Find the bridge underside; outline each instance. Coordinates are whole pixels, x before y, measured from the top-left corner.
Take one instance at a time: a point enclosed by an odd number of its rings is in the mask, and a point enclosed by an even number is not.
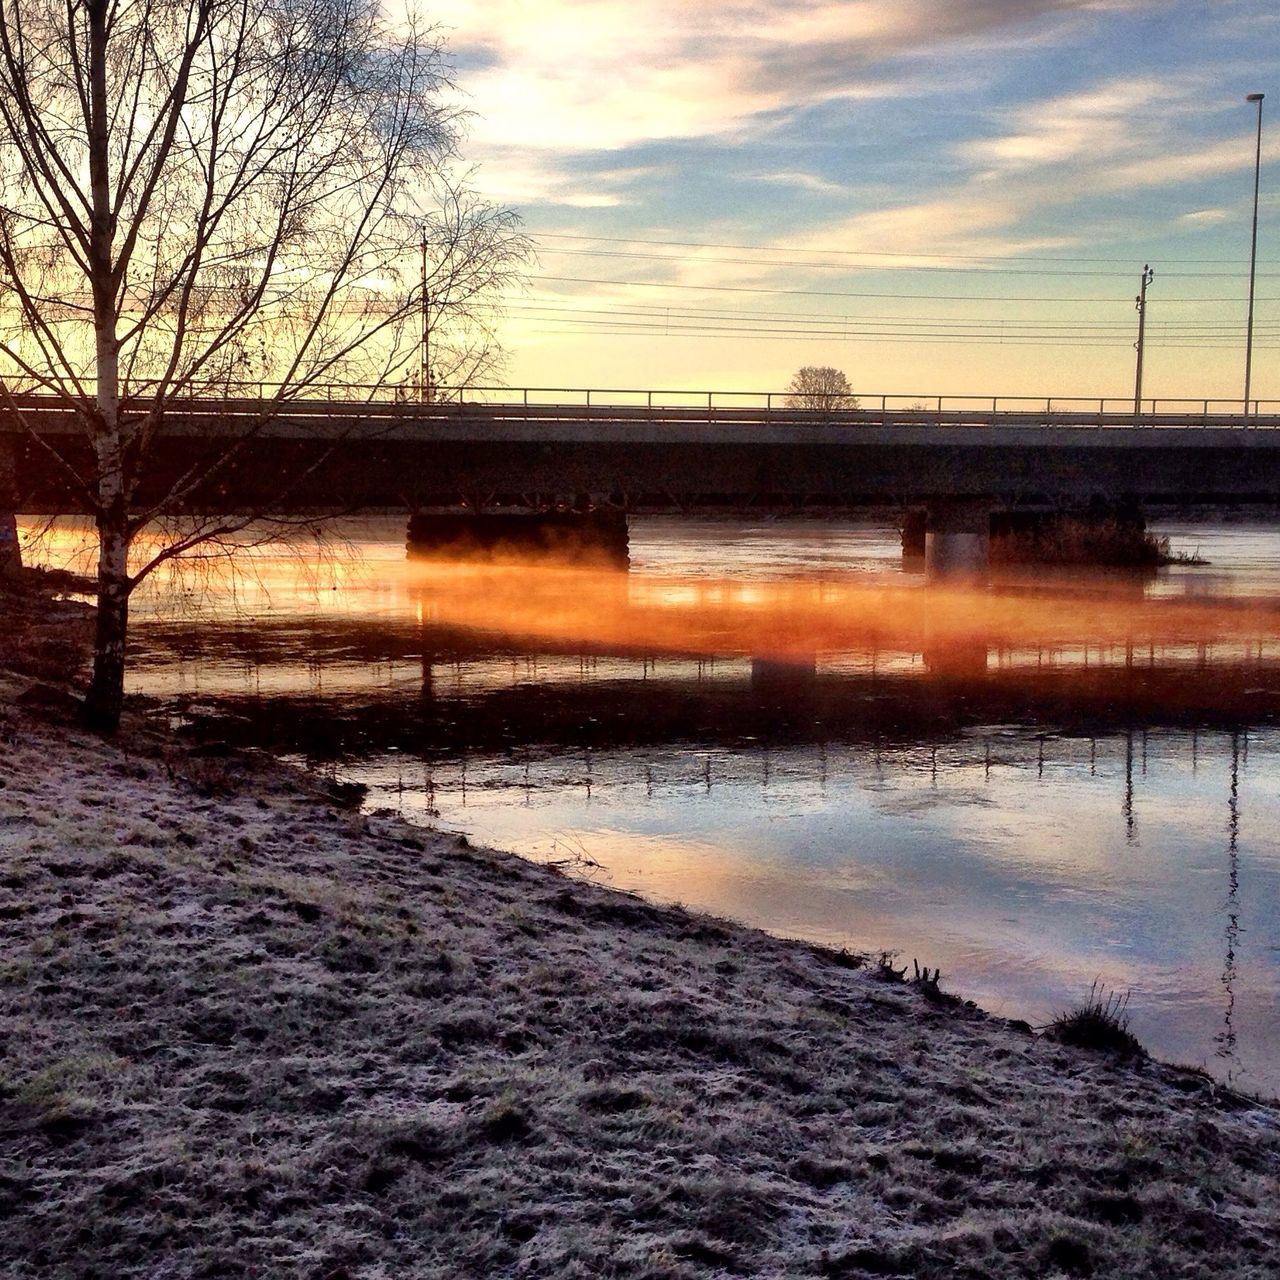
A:
[[[503,431],[481,423],[465,433],[337,438],[261,434],[238,443],[229,455],[227,435],[178,434],[159,438],[133,504],[221,513],[339,513],[363,509],[416,511],[465,499],[486,504],[590,493],[629,507],[743,504],[786,507],[808,504],[905,506],[940,499],[979,499],[995,505],[1080,504],[1094,497],[1154,502],[1273,501],[1280,497],[1280,432],[1218,429],[890,428],[699,433]],[[0,506],[36,513],[90,513],[86,489],[71,474],[92,483],[94,461],[84,437],[53,435],[39,440],[5,432],[0,443]]]

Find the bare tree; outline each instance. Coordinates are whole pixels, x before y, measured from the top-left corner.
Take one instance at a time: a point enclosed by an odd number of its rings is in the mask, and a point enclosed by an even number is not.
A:
[[[841,370],[828,366],[804,366],[795,373],[787,387],[787,405],[793,408],[828,411],[858,408],[858,403],[846,376]]]
[[[163,447],[164,416],[173,403],[255,384],[261,407],[248,431],[262,428],[285,403],[327,384],[377,388],[416,374],[418,381],[475,377],[493,356],[491,306],[528,251],[512,214],[486,205],[453,176],[460,120],[444,103],[450,70],[439,35],[412,15],[392,25],[376,0],[0,0],[0,408],[41,446],[95,518],[99,543],[97,636],[86,716],[108,731],[120,720],[129,594],[158,564],[243,527],[246,517],[192,515],[192,497],[241,442],[207,454],[157,498],[140,487]],[[73,416],[87,448],[68,450],[43,431],[28,392]],[[168,530],[139,565],[129,555],[139,531]],[[419,369],[428,351],[434,370]]]

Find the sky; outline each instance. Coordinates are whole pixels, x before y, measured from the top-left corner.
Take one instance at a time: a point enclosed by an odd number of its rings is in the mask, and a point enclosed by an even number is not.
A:
[[[837,366],[869,404],[882,395],[1133,397],[1139,275],[1151,263],[1144,389],[1146,397],[1241,398],[1257,115],[1245,94],[1265,91],[1252,392],[1280,400],[1280,7],[1272,0],[432,0],[427,13],[447,35],[469,124],[464,154],[483,194],[518,211],[539,252],[525,288],[507,301],[505,380],[513,386],[778,391],[801,365]]]

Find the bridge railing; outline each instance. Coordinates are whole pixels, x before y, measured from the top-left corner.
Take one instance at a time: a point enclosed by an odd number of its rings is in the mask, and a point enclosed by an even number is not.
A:
[[[1095,417],[1113,422],[1125,418],[1169,425],[1221,425],[1260,418],[1269,427],[1280,417],[1280,399],[1251,399],[1247,408],[1239,398],[1144,397],[1137,416],[1132,396],[1104,397],[895,393],[860,393],[823,409],[795,405],[792,393],[781,391],[556,387],[514,387],[483,384],[423,389],[399,384],[314,383],[300,389],[261,380],[184,388],[185,395],[192,400],[243,401],[246,405],[281,399],[281,406],[343,405],[412,406],[427,403],[443,408],[470,404],[529,411],[529,417],[544,416],[546,410],[608,411],[612,409],[669,410],[684,415],[696,411],[716,417],[749,419],[757,412],[823,416],[849,411],[850,420],[865,420],[876,415],[901,415],[900,421],[976,422],[985,416],[1018,418],[1027,421],[1078,421]],[[149,393],[146,382],[125,390],[143,401]],[[36,394],[30,400],[52,399]]]
[[[484,384],[431,388],[424,397],[420,389],[370,384],[316,384],[293,397],[300,400],[373,401],[411,404],[420,402],[541,407],[624,408],[756,409],[804,411],[787,391],[742,391],[659,388],[510,387]],[[831,407],[893,412],[938,413],[956,412],[1055,416],[1061,414],[1134,415],[1133,396],[1095,397],[859,392],[849,400],[834,402]],[[1252,398],[1246,408],[1241,398],[1143,397],[1141,415],[1215,418],[1229,415],[1273,417],[1280,413],[1280,400]],[[260,382],[233,389],[221,383],[220,393],[267,398],[279,392],[278,384]]]

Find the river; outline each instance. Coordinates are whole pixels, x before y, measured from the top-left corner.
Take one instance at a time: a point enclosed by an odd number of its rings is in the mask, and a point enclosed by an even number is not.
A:
[[[936,586],[903,565],[892,529],[853,522],[650,519],[633,522],[631,571],[407,565],[400,521],[349,523],[335,540],[299,535],[292,549],[246,546],[193,572],[160,572],[137,595],[130,686],[176,720],[253,741],[369,786],[368,803],[661,900],[675,900],[778,932],[942,968],[943,985],[998,1013],[1041,1024],[1100,989],[1127,995],[1133,1032],[1159,1057],[1197,1065],[1244,1088],[1280,1095],[1280,528],[1244,523],[1163,523],[1173,548],[1208,560],[1146,576],[1011,571],[980,587]],[[70,563],[75,539],[67,532],[47,543],[46,560]]]

